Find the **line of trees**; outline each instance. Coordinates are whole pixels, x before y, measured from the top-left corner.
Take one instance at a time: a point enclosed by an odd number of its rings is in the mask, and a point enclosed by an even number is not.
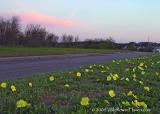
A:
[[[83,41],[80,41],[78,36],[69,35],[63,34],[61,38],[57,35],[53,33],[48,32],[45,27],[43,27],[40,25],[33,24],[29,24],[24,28],[22,28],[20,22],[19,17],[15,16],[12,16],[14,17],[8,19],[1,17],[0,18],[0,45],[5,46],[18,46],[37,47],[43,46],[54,47],[72,47],[91,48],[115,48],[115,41],[111,38],[105,39],[93,39],[95,40],[88,39],[82,42]]]

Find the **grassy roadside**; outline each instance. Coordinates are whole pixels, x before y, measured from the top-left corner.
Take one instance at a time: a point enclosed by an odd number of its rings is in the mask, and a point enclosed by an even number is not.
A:
[[[90,49],[74,48],[30,48],[20,47],[22,48],[18,47],[17,48],[15,47],[0,47],[0,57],[8,57],[23,56],[28,56],[43,55],[55,55],[70,54],[78,54],[93,53],[107,53],[122,52],[127,52],[124,50],[115,50],[99,49]]]
[[[76,71],[67,71],[56,73],[47,74],[43,76],[35,76],[23,79],[19,79],[12,81],[1,82],[0,93],[0,114],[107,114],[114,114],[107,111],[116,108],[130,109],[131,110],[126,110],[125,114],[158,114],[160,110],[160,91],[159,89],[160,85],[159,80],[160,82],[160,55],[156,54],[138,58],[114,61],[110,63],[104,64],[99,64],[77,69]],[[115,114],[124,114],[124,112],[119,112],[119,111]]]

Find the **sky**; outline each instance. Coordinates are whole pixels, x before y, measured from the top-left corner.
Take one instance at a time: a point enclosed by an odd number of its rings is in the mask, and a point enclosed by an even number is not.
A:
[[[90,38],[106,38],[110,36],[114,38],[115,41],[122,43],[135,41],[133,42],[149,41],[156,42],[160,42],[160,0],[0,0],[0,16],[4,17],[8,17],[16,15],[20,17],[21,24],[24,25],[31,23],[40,24],[45,27],[46,27],[48,31],[52,32],[58,35],[67,34],[71,34],[77,36],[82,40]]]

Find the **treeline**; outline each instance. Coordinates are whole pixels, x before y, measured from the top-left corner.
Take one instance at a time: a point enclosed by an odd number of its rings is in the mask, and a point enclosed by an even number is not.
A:
[[[43,46],[50,47],[72,47],[91,48],[116,48],[115,41],[111,38],[105,39],[93,39],[95,40],[88,39],[82,42],[83,41],[80,41],[78,36],[76,36],[64,34],[60,37],[57,35],[53,33],[48,32],[45,27],[40,26],[42,25],[30,24],[26,25],[26,27],[22,27],[21,25],[18,17],[14,16],[14,17],[8,19],[1,17],[0,18],[0,45],[3,46],[18,46],[37,47],[45,47]]]

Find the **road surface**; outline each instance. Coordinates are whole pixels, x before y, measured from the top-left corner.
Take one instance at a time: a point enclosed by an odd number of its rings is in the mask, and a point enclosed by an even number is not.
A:
[[[72,69],[77,68],[81,66],[90,65],[96,63],[100,63],[111,62],[112,60],[119,59],[131,58],[134,57],[143,56],[152,53],[140,52],[131,52],[127,53],[123,53],[105,54],[101,54],[84,56],[80,56],[62,57],[55,58],[53,57],[35,58],[30,57],[26,58],[20,58],[22,59],[17,58],[13,59],[15,58],[0,59],[0,81],[8,80],[25,77],[38,74],[45,73],[67,69]]]

